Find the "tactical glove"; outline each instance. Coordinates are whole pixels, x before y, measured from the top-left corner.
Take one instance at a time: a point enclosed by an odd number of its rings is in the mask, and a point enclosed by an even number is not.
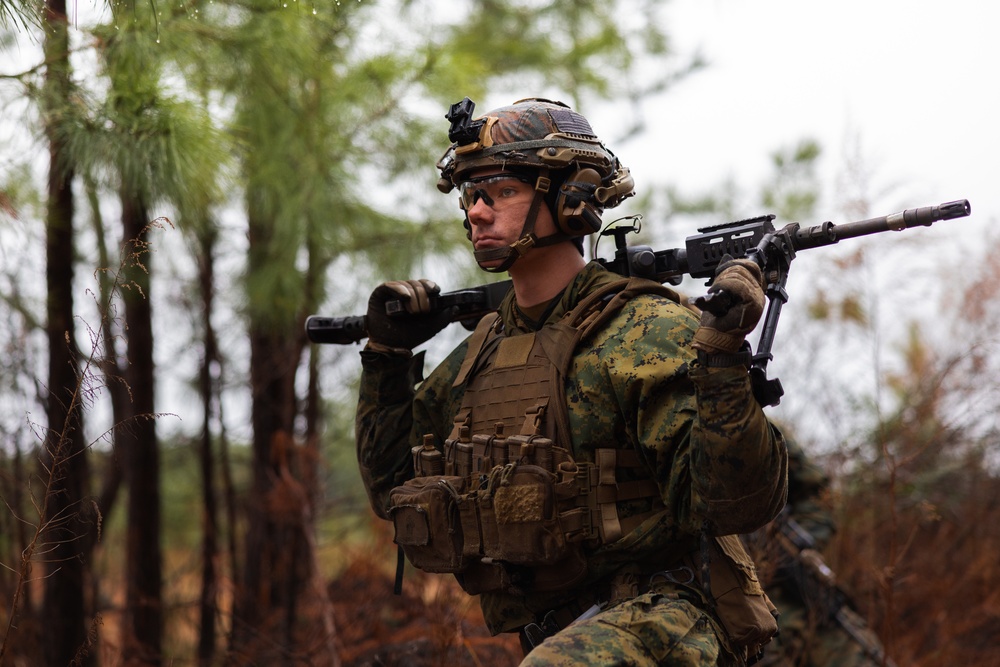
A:
[[[440,287],[430,280],[387,281],[377,287],[370,296],[366,318],[366,326],[369,340],[368,347],[377,351],[401,353],[408,351],[431,338],[450,323],[449,311],[433,312],[431,306],[431,297],[440,293]],[[386,312],[386,304],[392,301],[401,301],[406,312],[391,315]]]
[[[692,347],[710,354],[734,354],[739,352],[746,335],[755,328],[763,312],[765,298],[763,277],[760,267],[750,259],[734,259],[726,256],[717,269],[708,291],[710,296],[722,292],[726,293],[730,306],[724,314],[714,314],[707,309],[703,310],[699,327],[693,338]]]

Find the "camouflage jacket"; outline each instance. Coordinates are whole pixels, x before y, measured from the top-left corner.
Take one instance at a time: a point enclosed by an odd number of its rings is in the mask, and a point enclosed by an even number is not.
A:
[[[697,544],[697,535],[706,527],[716,535],[751,532],[773,518],[785,503],[787,458],[783,441],[752,396],[748,375],[744,367],[708,369],[698,367],[690,342],[699,322],[690,310],[660,295],[642,295],[631,300],[603,328],[580,345],[571,364],[566,387],[573,456],[579,460],[593,460],[592,450],[609,445],[637,448],[659,488],[666,509],[614,543],[599,547],[588,559],[589,575],[578,589],[589,589],[628,563],[669,565]],[[442,441],[450,434],[464,388],[452,386],[466,353],[467,341],[461,344],[423,381],[422,353],[406,359],[363,350],[361,387],[356,423],[357,453],[363,480],[375,513],[384,518],[390,490],[413,476],[410,448],[429,432]],[[486,621],[492,633],[513,631],[574,596],[572,591],[560,596],[491,593],[480,596]],[[600,286],[621,278],[590,262],[567,288],[546,322],[553,323]],[[510,294],[499,309],[508,336],[528,332]]]

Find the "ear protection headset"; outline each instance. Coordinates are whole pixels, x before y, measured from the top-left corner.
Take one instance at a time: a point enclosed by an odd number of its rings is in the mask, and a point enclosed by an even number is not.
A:
[[[627,168],[622,167],[615,173],[613,182],[605,186],[598,171],[590,167],[577,165],[575,169],[563,182],[559,189],[554,208],[555,219],[558,229],[564,234],[571,237],[582,236],[599,232],[602,222],[600,217],[606,205],[615,206],[619,201],[633,192],[634,182]]]
[[[598,232],[601,225],[600,209],[598,208],[595,196],[596,189],[601,185],[601,176],[594,168],[578,168],[569,175],[559,188],[553,209],[556,225],[563,234],[571,237],[582,236]]]

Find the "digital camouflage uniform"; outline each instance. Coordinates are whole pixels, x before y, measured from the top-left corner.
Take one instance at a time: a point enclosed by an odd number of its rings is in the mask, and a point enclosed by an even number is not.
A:
[[[786,455],[783,441],[753,399],[746,367],[700,368],[690,343],[699,323],[690,310],[660,295],[640,295],[627,302],[613,318],[575,351],[565,383],[572,443],[565,443],[576,460],[593,460],[595,447],[634,447],[659,488],[664,508],[619,539],[587,553],[587,577],[571,590],[548,593],[488,592],[479,597],[491,633],[516,632],[556,608],[573,609],[573,618],[596,602],[608,602],[611,581],[635,581],[638,585],[609,609],[546,640],[526,658],[526,664],[580,664],[580,646],[589,664],[678,665],[736,664],[725,634],[696,582],[686,586],[661,579],[651,585],[649,575],[687,559],[697,562],[701,532],[706,529],[716,536],[750,532],[775,516],[785,502]],[[410,357],[362,351],[363,371],[357,417],[357,453],[362,476],[376,514],[387,519],[389,491],[414,475],[410,448],[432,433],[439,443],[450,434],[465,386],[452,386],[466,355],[467,339],[422,381],[423,353]],[[590,293],[619,278],[592,261],[565,290],[544,324],[551,326]],[[529,332],[510,294],[498,310],[508,337]],[[618,503],[619,514],[624,517],[650,510],[650,499]]]

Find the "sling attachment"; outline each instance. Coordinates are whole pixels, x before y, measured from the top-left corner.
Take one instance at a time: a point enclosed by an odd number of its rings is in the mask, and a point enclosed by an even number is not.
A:
[[[544,418],[547,411],[549,401],[549,397],[543,397],[533,406],[527,409],[525,413],[525,418],[520,433],[523,435],[539,435],[543,433]]]
[[[617,500],[618,490],[615,472],[617,454],[616,449],[597,449],[596,454],[598,481],[596,491],[597,501],[601,519],[601,537],[605,544],[617,541],[623,534],[622,528],[617,511]]]
[[[394,595],[398,596],[402,594],[402,582],[405,564],[405,555],[401,545],[397,545],[397,563],[393,591]]]

